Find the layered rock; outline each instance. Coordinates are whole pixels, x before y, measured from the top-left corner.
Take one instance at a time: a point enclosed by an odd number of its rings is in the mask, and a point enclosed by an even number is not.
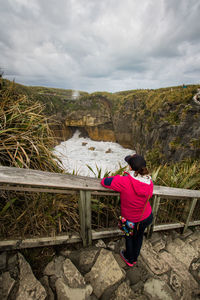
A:
[[[105,93],[95,93],[81,98],[71,105],[71,101],[62,113],[62,121],[64,125],[63,134],[70,137],[76,129],[79,129],[92,139],[97,140],[117,142],[125,147],[131,148],[142,154],[148,154],[162,161],[171,160],[178,161],[187,157],[200,158],[200,129],[199,125],[200,121],[200,107],[194,99],[197,92],[197,86],[189,86],[183,91],[182,86],[171,89],[132,91],[113,94]]]

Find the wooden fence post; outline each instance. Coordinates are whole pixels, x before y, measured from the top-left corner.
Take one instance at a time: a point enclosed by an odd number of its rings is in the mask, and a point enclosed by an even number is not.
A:
[[[91,192],[81,190],[80,192],[79,207],[80,225],[80,232],[84,247],[91,245],[92,241],[91,219]]]
[[[187,229],[191,218],[197,202],[197,198],[193,198],[190,208],[187,218],[183,231],[184,234]]]
[[[152,224],[149,227],[148,225],[147,234],[147,238],[151,237],[151,236],[153,232],[153,230],[157,216],[158,211],[160,203],[160,196],[159,198],[156,194],[153,201],[152,212],[154,217],[153,220]]]

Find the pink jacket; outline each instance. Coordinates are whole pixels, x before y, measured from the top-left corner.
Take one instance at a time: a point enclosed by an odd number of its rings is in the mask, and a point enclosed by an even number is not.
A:
[[[130,174],[125,172],[125,176],[116,175],[116,176],[101,179],[101,183],[104,187],[120,192],[121,206],[121,215],[130,221],[134,222],[138,222],[144,220],[150,215],[152,210],[149,202],[149,200],[145,208],[145,205],[148,198],[151,198],[153,193],[153,183],[150,176],[142,176],[138,175],[136,178],[134,175],[134,171]]]

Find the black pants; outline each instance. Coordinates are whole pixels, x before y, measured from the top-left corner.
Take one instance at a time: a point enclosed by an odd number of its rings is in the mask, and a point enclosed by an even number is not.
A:
[[[149,217],[139,222],[139,228],[137,228],[138,223],[135,223],[134,232],[133,236],[125,236],[126,240],[126,247],[125,256],[129,261],[130,263],[138,261],[137,260],[138,256],[139,256],[142,245],[144,232],[147,226],[151,224],[153,220],[153,214],[151,213]]]

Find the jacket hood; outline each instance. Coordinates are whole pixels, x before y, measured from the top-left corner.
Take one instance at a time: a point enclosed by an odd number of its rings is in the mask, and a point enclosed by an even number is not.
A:
[[[138,174],[139,175],[135,176],[134,171],[133,172],[127,173],[129,178],[131,182],[132,187],[137,195],[139,196],[152,197],[153,191],[153,183],[151,178],[152,177],[148,175],[142,176]]]

